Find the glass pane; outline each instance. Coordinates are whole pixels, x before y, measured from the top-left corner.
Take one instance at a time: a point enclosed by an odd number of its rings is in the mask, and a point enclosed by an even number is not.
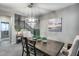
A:
[[[8,31],[9,29],[9,24],[6,24],[5,27],[6,29],[4,30]]]
[[[1,38],[8,38],[9,36],[9,23],[5,22],[1,22]]]
[[[1,23],[1,31],[5,31],[5,23]]]

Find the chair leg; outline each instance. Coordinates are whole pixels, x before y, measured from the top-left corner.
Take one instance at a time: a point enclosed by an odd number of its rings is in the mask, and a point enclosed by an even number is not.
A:
[[[36,49],[34,47],[34,54],[36,57]]]
[[[24,48],[22,51],[22,57],[24,54]]]
[[[27,52],[27,56],[30,56],[30,52],[28,50]]]

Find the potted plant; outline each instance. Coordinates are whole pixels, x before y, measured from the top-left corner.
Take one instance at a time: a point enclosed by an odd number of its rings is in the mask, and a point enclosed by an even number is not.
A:
[[[42,37],[42,41],[46,43],[47,42],[47,38],[46,37]]]

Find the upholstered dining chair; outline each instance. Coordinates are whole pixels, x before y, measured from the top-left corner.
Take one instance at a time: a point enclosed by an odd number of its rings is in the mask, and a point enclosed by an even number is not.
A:
[[[70,48],[68,56],[77,56],[79,49],[79,35],[77,35],[76,38],[75,38],[71,48]]]
[[[61,50],[65,53],[64,56],[78,56],[79,54],[79,35],[77,35],[74,40],[70,49],[69,50],[65,49]]]

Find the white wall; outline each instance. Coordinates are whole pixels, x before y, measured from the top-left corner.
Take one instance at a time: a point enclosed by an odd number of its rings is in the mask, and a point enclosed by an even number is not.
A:
[[[14,25],[15,27],[15,16],[13,14],[11,17],[11,43],[14,44],[16,43],[16,31]]]
[[[77,33],[78,35],[79,31],[79,25],[78,27],[79,23],[78,25],[79,19],[79,4],[77,4],[72,6],[56,11],[57,12],[53,12],[47,15],[40,17],[40,32],[41,36],[45,36],[49,39],[55,40],[67,43],[72,43]],[[62,32],[49,32],[48,30],[48,26],[47,28],[48,24],[48,20],[53,18],[57,18],[58,17],[62,17]]]

